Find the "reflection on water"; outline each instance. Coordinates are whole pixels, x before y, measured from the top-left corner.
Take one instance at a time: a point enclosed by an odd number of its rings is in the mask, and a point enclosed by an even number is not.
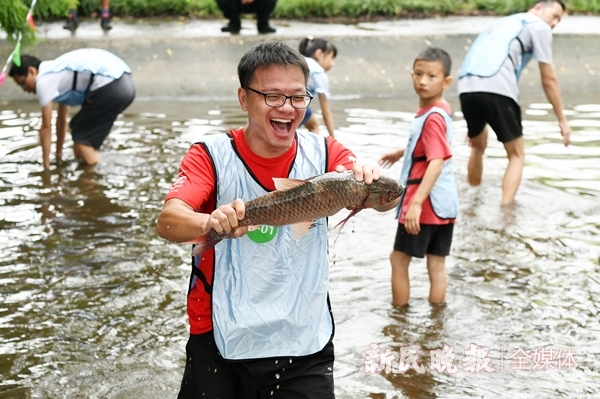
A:
[[[338,398],[597,397],[600,393],[599,371],[600,331],[598,297],[600,293],[600,104],[577,102],[567,110],[573,130],[572,145],[565,149],[549,104],[522,100],[527,151],[525,175],[515,205],[502,207],[500,182],[507,162],[502,145],[491,139],[484,166],[483,186],[468,187],[465,175],[469,149],[464,140],[467,127],[457,111],[454,126],[454,162],[462,205],[447,266],[449,276],[447,304],[432,307],[427,301],[429,285],[424,261],[414,260],[411,268],[412,296],[410,304],[402,308],[391,307],[389,254],[397,227],[391,213],[364,212],[352,219],[341,233],[331,230],[331,297],[336,323],[336,390]],[[40,166],[41,152],[38,145],[39,111],[33,103],[0,103],[0,398],[174,398],[183,371],[186,330],[185,302],[189,269],[189,248],[159,240],[153,228],[163,200],[189,145],[206,135],[245,125],[245,117],[236,103],[134,103],[118,121],[102,149],[102,164],[89,169],[76,164],[67,150],[65,160],[45,173]],[[376,161],[385,151],[405,143],[415,104],[382,99],[334,101],[339,139],[362,159]],[[365,373],[365,353],[372,343],[398,357],[402,348],[419,345],[417,361],[425,367],[425,372]],[[531,356],[556,357],[558,350],[576,352],[576,367],[547,370],[516,370],[509,357],[520,349]],[[462,361],[471,345],[487,349],[492,372],[464,372]],[[431,369],[431,352],[446,346],[453,348],[457,374]],[[397,178],[401,167],[399,163],[383,173]],[[344,211],[332,218],[332,227],[346,215]]]

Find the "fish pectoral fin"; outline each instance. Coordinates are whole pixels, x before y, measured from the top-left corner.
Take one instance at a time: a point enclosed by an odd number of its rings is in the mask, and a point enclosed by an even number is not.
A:
[[[277,190],[282,191],[286,191],[305,184],[307,183],[306,181],[297,179],[279,178],[273,178],[274,183]]]
[[[308,221],[302,222],[294,224],[290,226],[292,238],[297,239],[301,238],[307,231],[313,223],[312,219]]]
[[[351,211],[347,217],[334,226],[334,228],[338,228],[336,227],[340,226],[340,231],[342,230],[348,220],[359,212],[364,208],[358,207]]]

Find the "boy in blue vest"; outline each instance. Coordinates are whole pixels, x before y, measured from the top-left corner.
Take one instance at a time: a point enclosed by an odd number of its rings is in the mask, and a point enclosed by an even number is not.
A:
[[[87,48],[72,51],[50,61],[41,61],[35,57],[25,55],[21,57],[21,66],[12,65],[9,74],[24,91],[36,94],[41,107],[42,125],[39,132],[43,158],[43,165],[46,170],[50,167],[50,152],[52,140],[52,119],[53,103],[58,103],[58,111],[56,121],[56,158],[61,160],[66,131],[69,106],[81,105],[79,112],[73,116],[69,124],[72,134],[75,157],[89,165],[97,164],[100,159],[98,150],[109,133],[115,120],[132,102],[135,96],[135,89],[131,76],[131,70],[125,62],[115,55],[105,50]]]
[[[412,257],[423,258],[427,255],[427,266],[430,282],[429,302],[440,303],[444,301],[446,290],[446,281],[445,258],[449,253],[452,240],[453,228],[458,211],[458,196],[450,159],[452,155],[450,147],[451,141],[451,107],[444,99],[443,93],[451,83],[451,59],[447,52],[438,48],[429,48],[416,56],[411,73],[414,89],[420,99],[420,107],[411,126],[407,147],[397,149],[386,154],[378,161],[382,167],[388,167],[404,156],[404,161],[400,182],[406,189],[400,202],[398,218],[399,223],[393,250],[390,256],[392,268],[392,301],[394,305],[401,306],[407,304],[410,296],[410,285],[408,269]]]
[[[497,20],[478,36],[469,50],[462,65],[459,75],[458,89],[462,111],[468,127],[468,135],[471,152],[468,164],[468,180],[470,185],[477,186],[481,184],[483,168],[483,155],[487,145],[488,132],[487,125],[492,127],[499,141],[503,143],[508,159],[508,163],[502,184],[502,203],[507,204],[513,201],[521,181],[525,155],[525,150],[520,108],[518,104],[519,89],[518,82],[521,72],[532,58],[539,62],[540,74],[545,93],[552,106],[559,123],[564,145],[568,146],[570,142],[570,128],[563,110],[559,84],[552,66],[552,30],[559,22],[565,11],[566,6],[563,0],[538,0],[528,12],[511,15]]]

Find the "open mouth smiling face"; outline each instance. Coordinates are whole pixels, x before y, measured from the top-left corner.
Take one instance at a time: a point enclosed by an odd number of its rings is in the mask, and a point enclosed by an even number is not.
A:
[[[276,135],[286,137],[290,135],[291,133],[292,119],[276,118],[272,118],[270,122],[271,125],[276,134]]]
[[[258,155],[268,158],[276,157],[286,152],[292,145],[295,131],[301,122],[306,112],[304,108],[293,107],[292,102],[299,106],[298,97],[306,95],[305,78],[301,68],[293,66],[271,65],[256,70],[249,86],[237,90],[242,109],[248,113],[248,126],[245,132],[246,141],[252,150]]]

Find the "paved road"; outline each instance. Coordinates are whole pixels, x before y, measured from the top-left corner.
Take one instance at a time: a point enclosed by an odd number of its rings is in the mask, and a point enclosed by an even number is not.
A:
[[[436,19],[386,21],[353,25],[312,23],[276,20],[277,33],[272,35],[258,35],[253,20],[244,20],[241,35],[234,36],[219,31],[224,21],[215,20],[135,21],[115,21],[113,30],[106,34],[101,30],[97,20],[84,21],[74,35],[62,28],[62,22],[38,23],[40,41],[32,48],[22,50],[44,59],[50,59],[70,50],[83,47],[97,47],[107,49],[122,57],[133,69],[139,99],[160,99],[209,100],[223,98],[234,98],[237,87],[236,66],[240,57],[250,46],[265,40],[282,40],[295,47],[301,38],[309,34],[333,38],[339,50],[335,68],[330,71],[332,94],[339,97],[412,96],[408,75],[414,56],[427,45],[444,47],[454,59],[454,76],[473,38],[496,17],[449,17]],[[567,16],[555,29],[555,62],[564,92],[600,91],[599,71],[594,70],[600,63],[600,17],[584,16]],[[522,78],[521,87],[523,93],[541,91],[537,67],[534,62]],[[0,90],[0,99],[15,100],[30,98],[11,82],[6,82]],[[0,58],[5,59],[13,48],[3,39],[0,43]]]
[[[324,24],[279,20],[273,21],[278,30],[274,37],[301,37],[307,34],[315,36],[334,36],[338,37],[349,36],[419,36],[442,35],[477,34],[497,17],[446,17],[446,18],[411,20],[401,20],[359,23],[351,25],[343,24]],[[229,33],[221,33],[220,28],[224,25],[224,21],[210,20],[194,20],[185,19],[172,21],[124,20],[114,20],[114,28],[107,36],[100,28],[98,20],[90,20],[83,22],[74,37],[80,39],[137,38],[187,38],[210,37],[229,37]],[[600,35],[600,17],[590,16],[566,16],[554,30],[554,34]],[[67,39],[72,37],[70,32],[62,29],[63,22],[38,24],[39,37],[43,39]],[[257,34],[255,23],[250,20],[244,20],[240,37],[253,36]],[[0,34],[0,39],[5,37]]]

